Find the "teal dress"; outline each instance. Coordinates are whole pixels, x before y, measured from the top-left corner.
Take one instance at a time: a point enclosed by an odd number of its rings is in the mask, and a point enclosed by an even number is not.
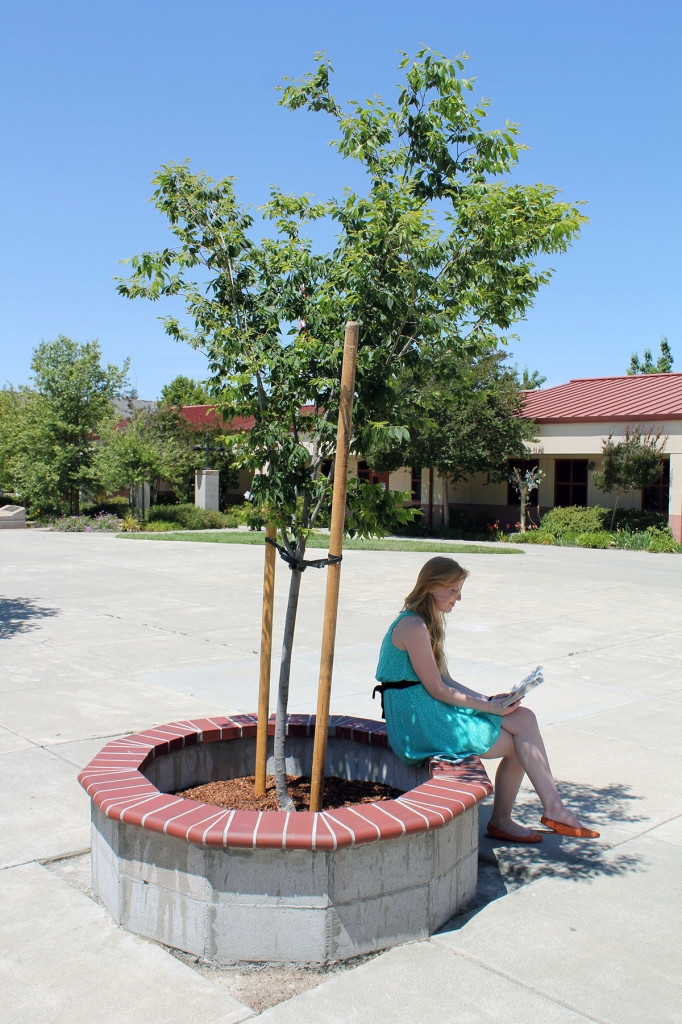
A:
[[[433,698],[419,681],[407,652],[399,649],[392,642],[393,629],[402,618],[416,613],[404,610],[391,624],[382,643],[376,677],[380,683],[414,680],[418,685],[400,689],[386,689],[383,695],[389,745],[399,758],[409,764],[419,764],[429,757],[436,756],[460,759],[469,755],[485,753],[499,738],[502,720],[501,716],[453,706]]]

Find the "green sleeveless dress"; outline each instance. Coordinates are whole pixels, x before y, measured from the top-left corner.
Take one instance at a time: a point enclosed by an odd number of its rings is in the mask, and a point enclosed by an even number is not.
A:
[[[387,689],[383,694],[389,746],[399,758],[409,764],[419,764],[429,757],[436,756],[460,759],[474,753],[483,754],[498,740],[502,721],[501,716],[465,708],[456,708],[432,697],[420,684],[402,689]],[[376,676],[381,683],[418,679],[407,652],[395,647],[392,641],[393,629],[402,618],[416,613],[405,610],[393,621],[382,642]]]

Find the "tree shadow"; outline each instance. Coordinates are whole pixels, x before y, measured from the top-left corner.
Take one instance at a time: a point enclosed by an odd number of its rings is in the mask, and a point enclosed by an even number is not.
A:
[[[7,639],[19,634],[28,632],[39,627],[41,619],[49,618],[60,614],[59,609],[39,605],[33,600],[29,598],[7,598],[0,595],[0,639]]]
[[[459,929],[488,904],[531,882],[548,877],[577,882],[602,877],[619,876],[644,870],[642,858],[628,849],[622,849],[599,839],[592,841],[569,838],[546,831],[540,844],[524,845],[505,845],[486,837],[485,830],[490,814],[490,803],[480,808],[479,825],[479,875],[476,895],[463,912],[451,919],[443,928],[450,931]],[[597,829],[646,821],[646,816],[637,813],[636,804],[641,798],[628,785],[616,783],[601,787],[565,782],[557,782],[562,798],[576,815],[587,825]],[[542,812],[536,794],[523,790],[517,802],[515,818],[529,827],[544,828],[538,821]]]

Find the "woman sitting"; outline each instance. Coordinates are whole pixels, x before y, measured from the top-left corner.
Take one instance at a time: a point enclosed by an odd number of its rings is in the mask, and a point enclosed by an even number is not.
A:
[[[560,834],[584,838],[597,838],[599,833],[581,826],[577,818],[566,808],[557,791],[535,715],[518,701],[503,708],[504,693],[488,698],[451,679],[443,650],[445,618],[459,600],[468,572],[450,557],[436,556],[425,563],[400,615],[392,623],[383,641],[377,671],[391,749],[407,764],[418,764],[433,756],[461,758],[471,754],[501,759],[496,773],[493,811],[486,830],[490,837],[509,842],[531,843],[540,842],[543,833],[526,828],[512,819],[512,811],[525,772],[528,776],[543,806],[542,824]]]

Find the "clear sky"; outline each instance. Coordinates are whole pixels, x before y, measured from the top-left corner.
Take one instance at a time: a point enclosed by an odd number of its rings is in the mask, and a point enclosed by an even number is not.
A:
[[[567,255],[554,258],[555,279],[542,290],[526,320],[515,326],[514,361],[546,374],[549,386],[577,377],[624,374],[631,353],[649,347],[657,354],[661,334],[668,335],[678,372],[682,370],[679,249],[682,230],[680,198],[682,63],[682,16],[678,0],[573,0],[569,3],[438,0],[349,0],[339,5],[310,0],[118,0],[116,4],[77,0],[26,0],[5,4],[0,31],[2,91],[0,383],[27,384],[33,347],[62,333],[80,342],[98,338],[106,361],[118,363],[131,356],[133,381],[141,398],[157,398],[163,385],[180,373],[200,378],[207,372],[204,356],[167,338],[158,320],[159,305],[119,298],[113,280],[122,258],[164,245],[170,237],[163,219],[149,202],[151,177],[162,163],[190,157],[194,171],[205,169],[212,177],[237,176],[239,197],[257,207],[266,197],[269,183],[322,198],[352,181],[353,169],[327,147],[334,125],[321,114],[289,113],[277,105],[276,85],[311,70],[314,52],[325,49],[335,66],[334,93],[339,100],[395,95],[400,49],[414,55],[422,43],[452,58],[464,51],[471,57],[465,75],[477,78],[474,96],[491,97],[489,127],[520,121],[526,145],[516,180],[557,185],[567,201],[586,200],[590,223]]]

